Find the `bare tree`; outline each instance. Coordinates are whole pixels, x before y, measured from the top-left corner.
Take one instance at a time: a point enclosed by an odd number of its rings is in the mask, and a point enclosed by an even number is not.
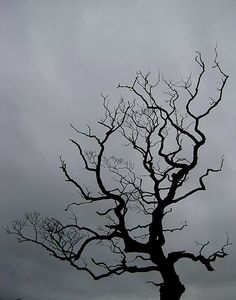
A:
[[[12,226],[6,229],[8,233],[17,235],[20,242],[31,242],[41,246],[57,259],[69,262],[72,267],[86,272],[96,280],[113,275],[148,272],[159,273],[162,279],[161,283],[151,282],[159,287],[161,300],[179,300],[185,290],[175,269],[175,263],[186,258],[204,265],[208,271],[213,271],[212,262],[227,255],[225,248],[230,245],[228,236],[221,249],[209,255],[203,253],[209,242],[200,244],[198,254],[190,253],[184,250],[167,253],[165,248],[167,232],[176,232],[186,227],[186,223],[174,228],[166,228],[165,218],[172,213],[172,207],[180,202],[191,198],[195,193],[205,190],[204,180],[210,173],[222,171],[223,158],[218,168],[208,168],[197,180],[196,187],[188,190],[188,180],[199,161],[199,151],[206,142],[206,137],[200,126],[202,119],[206,118],[221,101],[224,89],[228,76],[221,70],[215,50],[214,71],[220,78],[220,82],[213,97],[209,97],[208,106],[204,108],[197,106],[201,85],[205,77],[206,69],[201,53],[197,52],[195,61],[200,71],[194,79],[188,78],[177,83],[159,76],[155,83],[151,83],[150,73],[144,75],[140,70],[131,85],[117,85],[121,89],[125,89],[136,99],[131,101],[121,100],[115,108],[111,108],[107,97],[103,96],[104,117],[98,123],[104,132],[98,135],[90,127],[85,131],[81,131],[71,123],[72,128],[95,145],[95,150],[85,151],[79,141],[71,139],[84,165],[84,170],[96,181],[95,192],[69,173],[66,162],[61,158],[61,168],[66,178],[79,192],[83,200],[69,204],[66,210],[79,206],[78,212],[85,206],[93,207],[102,222],[98,229],[93,226],[81,225],[79,217],[74,213],[72,222],[65,224],[54,218],[43,218],[37,213],[26,214],[24,219],[13,221]],[[115,156],[106,156],[107,148],[113,137],[117,143],[118,136],[125,141],[125,146],[136,155],[135,163]],[[89,258],[89,249],[97,246],[104,247],[104,259],[98,259],[96,255]],[[130,221],[131,216],[139,218],[136,223]],[[108,250],[112,255],[107,255]]]

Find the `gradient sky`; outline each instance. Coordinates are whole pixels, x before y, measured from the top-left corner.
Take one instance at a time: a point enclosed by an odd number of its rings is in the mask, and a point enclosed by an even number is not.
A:
[[[39,211],[44,215],[65,218],[63,210],[68,203],[76,201],[78,194],[70,185],[66,184],[59,168],[59,158],[61,154],[76,170],[74,149],[68,140],[74,135],[69,125],[70,122],[84,126],[88,123],[93,123],[102,116],[100,93],[109,94],[114,103],[119,100],[120,94],[116,88],[118,83],[130,83],[137,70],[151,71],[154,76],[160,71],[168,77],[180,79],[197,70],[194,62],[195,50],[200,51],[208,65],[214,56],[214,48],[217,42],[220,60],[225,72],[230,75],[222,102],[205,123],[208,140],[202,154],[201,166],[217,167],[221,156],[225,155],[224,171],[206,179],[207,191],[189,199],[180,208],[174,220],[187,220],[189,225],[182,237],[176,237],[170,245],[174,247],[178,240],[194,248],[196,239],[203,241],[210,240],[215,248],[223,242],[228,231],[232,242],[229,256],[215,264],[216,272],[207,272],[203,266],[189,261],[178,264],[178,272],[188,288],[182,300],[223,300],[235,300],[236,288],[235,214],[236,174],[236,140],[235,136],[236,122],[235,86],[236,78],[236,2],[232,0],[221,1],[165,0],[124,0],[76,0],[49,0],[32,1],[0,0],[0,149],[0,226],[6,226],[12,219],[21,217],[25,211]],[[146,276],[122,276],[95,282],[85,274],[77,272],[65,264],[57,261],[42,250],[32,245],[23,245],[1,231],[0,236],[0,298],[7,300],[19,298],[23,300],[92,300],[157,299],[158,291],[152,286],[145,284]],[[214,85],[213,79],[208,78],[209,86]]]

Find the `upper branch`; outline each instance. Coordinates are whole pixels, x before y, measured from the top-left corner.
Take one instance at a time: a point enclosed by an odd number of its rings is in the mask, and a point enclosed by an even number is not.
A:
[[[210,172],[220,172],[222,169],[224,161],[224,157],[222,157],[221,163],[219,168],[218,169],[208,168],[206,172],[201,176],[200,175],[199,182],[200,186],[194,189],[193,189],[185,194],[173,200],[172,202],[175,203],[187,198],[191,195],[199,191],[206,190],[206,187],[204,182],[203,179],[208,176]]]

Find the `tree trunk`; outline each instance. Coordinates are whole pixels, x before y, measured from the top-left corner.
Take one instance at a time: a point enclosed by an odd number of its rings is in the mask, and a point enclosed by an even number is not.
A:
[[[159,268],[159,270],[163,280],[163,282],[160,287],[160,300],[180,300],[182,295],[185,291],[185,286],[181,283],[178,275],[175,270],[174,264],[164,255],[163,250],[158,244],[158,240],[157,243],[151,246],[151,259]]]
[[[164,283],[160,288],[160,300],[180,300],[183,293],[184,293],[185,289],[184,285],[179,282],[178,284],[169,282],[168,283]]]
[[[168,268],[166,265],[165,270],[164,269],[161,273],[161,274],[163,278],[163,283],[160,288],[160,300],[179,300],[185,291],[185,289],[184,285],[180,282],[179,277],[175,271],[174,266],[169,264]]]

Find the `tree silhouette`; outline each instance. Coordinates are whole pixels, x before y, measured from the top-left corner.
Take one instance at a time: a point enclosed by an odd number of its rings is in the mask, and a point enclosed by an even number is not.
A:
[[[122,99],[115,108],[111,108],[107,97],[103,95],[104,117],[98,123],[104,132],[96,135],[89,125],[85,132],[70,124],[76,133],[89,140],[95,149],[86,152],[76,139],[71,139],[84,165],[84,171],[89,173],[94,182],[94,191],[75,178],[68,170],[66,162],[61,158],[61,168],[67,181],[75,186],[83,200],[69,204],[66,210],[77,207],[79,212],[85,207],[92,207],[102,222],[99,227],[90,221],[92,226],[80,224],[80,219],[74,212],[72,221],[66,224],[54,218],[43,218],[37,213],[26,214],[24,219],[13,221],[12,226],[6,229],[8,233],[17,235],[20,242],[31,242],[41,246],[57,259],[69,262],[72,267],[86,272],[96,280],[113,275],[120,275],[124,273],[135,273],[150,272],[159,273],[162,279],[161,283],[151,282],[159,287],[161,300],[179,300],[185,290],[175,269],[175,264],[182,259],[188,258],[194,262],[199,262],[205,266],[207,270],[213,271],[212,262],[227,255],[225,248],[230,245],[228,236],[221,249],[207,256],[203,253],[209,242],[200,244],[198,254],[191,253],[184,250],[167,253],[165,248],[167,232],[175,232],[187,227],[186,223],[174,228],[166,228],[165,217],[170,215],[174,206],[206,188],[204,180],[210,173],[222,171],[223,158],[218,168],[208,168],[199,177],[194,188],[188,190],[188,180],[199,161],[199,151],[206,142],[206,137],[201,127],[201,123],[222,100],[223,91],[228,77],[220,68],[216,50],[213,67],[220,81],[214,96],[209,98],[208,105],[197,106],[199,100],[201,84],[205,77],[206,69],[201,53],[197,52],[195,59],[199,71],[193,80],[191,76],[177,83],[159,76],[156,82],[152,83],[150,73],[144,75],[140,70],[131,85],[118,84],[118,88],[126,90],[136,100],[128,101]],[[106,156],[106,150],[119,138],[124,141],[128,151],[132,150],[135,163],[115,156]],[[90,248],[102,246],[105,250],[91,253]],[[104,253],[103,259],[97,258]]]

